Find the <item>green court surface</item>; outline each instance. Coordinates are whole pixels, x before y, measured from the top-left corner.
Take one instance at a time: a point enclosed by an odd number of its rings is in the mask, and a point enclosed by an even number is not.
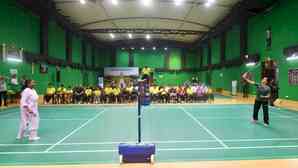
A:
[[[156,158],[157,162],[168,162],[214,160],[235,160],[289,158],[298,158],[298,112],[275,108],[270,108],[271,123],[270,127],[263,127],[261,120],[259,124],[250,124],[252,105],[153,105],[144,109],[142,120],[142,137],[145,142],[152,142],[157,144],[157,151]],[[137,136],[137,108],[132,106],[58,106],[56,107],[40,107],[41,124],[40,131],[41,140],[33,143],[26,140],[20,142],[14,139],[17,133],[19,112],[17,108],[8,109],[0,112],[0,165],[34,165],[41,164],[48,165],[57,164],[118,163],[117,145],[122,142],[136,142]]]

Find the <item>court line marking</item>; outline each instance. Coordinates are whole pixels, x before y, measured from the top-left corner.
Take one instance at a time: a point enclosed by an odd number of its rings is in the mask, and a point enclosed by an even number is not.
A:
[[[259,146],[235,147],[231,147],[227,148],[223,147],[203,148],[162,148],[156,150],[158,151],[197,151],[216,150],[231,150],[250,149],[279,149],[294,148],[298,148],[298,145],[291,145],[287,146]],[[28,154],[54,154],[73,153],[111,153],[118,152],[118,150],[114,149],[108,149],[106,150],[83,150],[65,151],[52,151],[44,152],[46,151],[27,152],[0,152],[0,155],[12,155],[23,154],[21,155]]]
[[[181,106],[180,105],[180,109],[189,117],[194,121],[202,128],[211,136],[219,143],[225,148],[229,148],[228,145],[227,145],[221,140],[205,126],[204,125],[203,123],[202,123],[190,113],[184,108]]]
[[[87,118],[42,118],[39,120],[49,120],[53,121],[51,120],[56,121],[80,121],[84,120],[85,121],[89,119]],[[5,118],[1,118],[3,119],[0,119],[0,121],[6,120],[13,121],[19,121],[20,119]]]
[[[293,116],[285,114],[280,114],[281,112],[279,111],[284,109],[282,109],[277,107],[271,106],[269,107],[278,111],[277,113],[274,113],[272,114],[276,114],[282,117],[291,119],[297,121],[298,121],[298,120],[297,116]]]
[[[56,146],[61,143],[68,138],[84,127],[90,123],[91,122],[100,117],[105,111],[105,109],[101,111],[96,115],[85,122],[71,132],[56,143],[51,146],[44,151],[47,152],[48,152]]]
[[[297,141],[298,139],[298,138],[269,138],[267,139],[231,139],[221,140],[224,142],[256,142],[275,141]],[[111,145],[123,143],[136,143],[136,141],[128,141],[116,142],[110,141],[112,142],[87,142],[79,143],[81,142],[75,143],[62,143],[55,145],[58,146],[66,146],[85,145]],[[214,142],[218,142],[215,140],[169,140],[167,141],[142,141],[145,143],[167,144],[189,143],[195,143]],[[42,144],[0,144],[0,147],[16,146],[50,146],[54,144],[52,143],[44,143]]]

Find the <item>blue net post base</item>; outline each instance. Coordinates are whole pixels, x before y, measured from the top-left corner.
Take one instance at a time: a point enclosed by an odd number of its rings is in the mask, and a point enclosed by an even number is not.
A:
[[[118,145],[119,159],[120,163],[154,163],[155,151],[155,144],[142,144],[144,143],[130,144],[122,143]]]

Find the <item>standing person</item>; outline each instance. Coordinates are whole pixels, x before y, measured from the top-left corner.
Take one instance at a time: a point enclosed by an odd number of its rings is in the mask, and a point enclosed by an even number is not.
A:
[[[7,77],[1,76],[0,77],[0,108],[2,105],[2,98],[4,101],[4,106],[7,106],[7,87],[5,79]]]
[[[263,110],[264,122],[264,126],[269,126],[269,116],[268,103],[270,98],[270,94],[271,90],[269,86],[268,85],[268,79],[269,78],[265,77],[261,80],[261,84],[257,84],[256,82],[251,80],[246,77],[246,74],[243,74],[243,79],[247,81],[247,82],[256,86],[257,88],[256,93],[257,91],[256,96],[254,107],[253,117],[252,122],[255,123],[258,121],[258,115],[260,107],[262,106]]]
[[[35,84],[36,83],[32,80],[27,80],[26,83],[26,89],[21,93],[20,112],[20,122],[19,131],[17,137],[17,139],[21,140],[24,136],[25,131],[27,126],[31,125],[30,126],[29,130],[30,130],[29,136],[29,140],[32,141],[39,140],[40,138],[37,133],[39,125],[39,121],[38,102],[38,95],[34,88]]]

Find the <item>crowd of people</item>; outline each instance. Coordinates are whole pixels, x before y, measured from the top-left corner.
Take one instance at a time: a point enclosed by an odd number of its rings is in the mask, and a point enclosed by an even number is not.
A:
[[[55,87],[50,83],[48,87],[44,96],[44,103],[47,104],[107,104],[111,103],[115,104],[126,103],[132,103],[137,101],[138,90],[137,86],[130,85],[126,87],[120,87],[113,84],[108,85],[104,87],[91,87],[93,86],[85,87],[81,86],[71,87],[65,87],[63,84],[58,87]],[[153,103],[191,103],[205,101],[210,101],[214,100],[212,89],[202,84],[194,84],[190,85],[185,85],[173,87],[166,86],[162,86],[154,85],[150,86],[149,90],[151,97]]]

